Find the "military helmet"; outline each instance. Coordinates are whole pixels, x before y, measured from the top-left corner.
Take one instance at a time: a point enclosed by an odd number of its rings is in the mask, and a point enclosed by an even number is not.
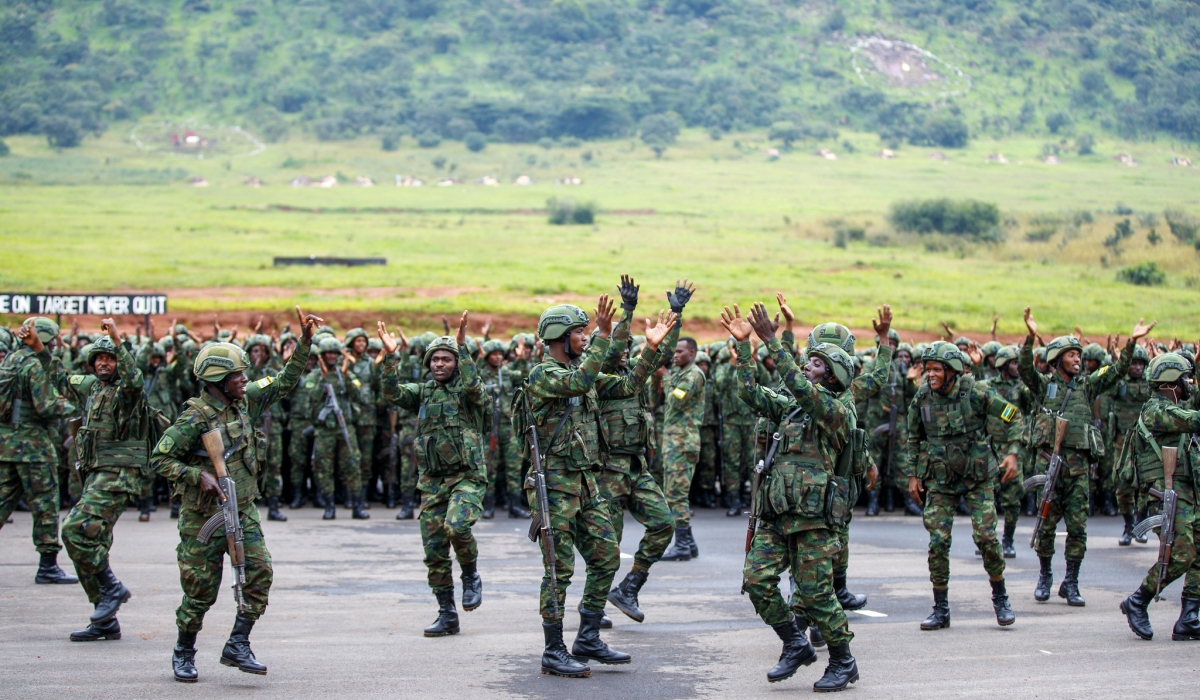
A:
[[[359,337],[369,338],[367,333],[362,327],[357,327],[347,331],[343,340],[344,344],[348,347],[351,345],[353,340]]]
[[[770,356],[770,352],[767,346],[764,344],[759,346],[756,355],[757,360],[762,361],[766,359]]]
[[[1047,347],[1039,347],[1034,350],[1035,359],[1039,360],[1043,362],[1047,362]]]
[[[900,337],[898,332],[894,329],[889,328],[888,334],[887,334],[889,342],[894,342],[898,345],[900,341]],[[878,343],[881,340],[877,333],[874,340]]]
[[[1176,353],[1168,353],[1157,356],[1148,364],[1147,375],[1149,382],[1153,384],[1165,384],[1172,383],[1191,374],[1192,368],[1189,362],[1183,357]]]
[[[150,355],[152,356],[163,357],[165,360],[166,354],[166,349],[161,342],[157,342],[150,345]]]
[[[959,346],[970,346],[973,341],[965,336],[960,336],[953,341],[953,343],[956,347]]]
[[[318,328],[313,335],[336,335],[335,330],[331,326],[327,325],[323,325]]]
[[[1148,351],[1140,345],[1135,345],[1131,361],[1137,361],[1139,360],[1148,363],[1150,359]]]
[[[573,328],[585,326],[589,323],[589,318],[583,309],[573,305],[564,304],[550,307],[542,313],[539,319],[537,334],[543,341],[562,340]]]
[[[838,346],[848,354],[854,351],[855,338],[846,326],[833,322],[827,322],[817,325],[809,334],[807,340],[807,347],[811,348],[822,343],[830,343]]]
[[[337,338],[332,335],[326,335],[321,338],[317,344],[317,349],[318,353],[322,354],[330,352],[341,353],[343,349],[343,345]]]
[[[1019,352],[1016,346],[1004,346],[996,353],[994,362],[995,368],[1000,368],[1012,361],[1019,359]]]
[[[504,353],[506,349],[504,343],[498,340],[489,340],[483,343],[482,352],[484,356],[489,355],[494,352],[499,352]]]
[[[712,363],[712,359],[708,352],[702,350],[697,353],[694,361],[696,364],[703,363],[708,363],[711,368]]]
[[[253,347],[259,345],[265,346],[269,353],[272,345],[271,337],[264,334],[254,334],[247,338],[244,344],[244,349],[248,352]]]
[[[15,335],[6,326],[0,326],[0,346],[3,346],[4,351],[12,351],[18,344]]]
[[[839,345],[830,343],[820,343],[807,349],[807,355],[820,357],[825,363],[827,368],[831,370],[835,378],[843,390],[848,388],[855,374],[854,364],[851,355]]]
[[[1000,342],[992,340],[986,343],[981,346],[981,351],[984,357],[990,357],[995,355],[1004,347]]]
[[[941,363],[958,373],[963,372],[965,366],[962,353],[955,344],[940,340],[932,343],[922,352],[920,358],[922,362],[932,361]]]
[[[1082,349],[1081,356],[1084,361],[1090,360],[1103,363],[1106,353],[1103,347],[1095,343],[1090,343]]]
[[[436,338],[428,344],[423,355],[422,363],[425,367],[429,367],[433,354],[438,350],[443,350],[451,352],[457,359],[458,355],[458,345],[454,337],[448,336],[442,336]]]
[[[1082,353],[1083,347],[1079,340],[1073,336],[1060,336],[1050,341],[1046,347],[1046,361],[1052,363],[1068,350],[1076,350]]]
[[[468,350],[468,352],[472,357],[476,356],[479,350],[479,343],[475,339],[468,336],[465,340],[465,344]]]
[[[43,317],[30,317],[22,325],[32,325],[33,330],[44,344],[58,338],[60,330],[58,325],[53,320]]]
[[[279,342],[281,346],[288,341],[299,342],[299,337],[295,334],[288,331],[283,331],[279,336]]]
[[[1195,360],[1196,358],[1195,353],[1191,351],[1185,347],[1175,352],[1183,357],[1193,364],[1195,364]]]
[[[381,351],[383,350],[383,346],[382,341],[378,338],[368,338],[368,351],[372,350]]]
[[[158,344],[159,344],[165,349],[173,349],[175,345],[174,337],[170,335],[165,335],[158,340]]]
[[[903,342],[899,344],[896,350],[897,354],[902,351],[907,352],[911,357],[915,357],[915,351],[912,345]]]
[[[245,351],[240,347],[231,343],[212,343],[201,349],[196,358],[193,369],[197,378],[207,382],[219,382],[232,373],[243,371],[250,367],[249,359]]]
[[[100,337],[93,343],[88,346],[88,350],[85,356],[85,363],[89,366],[93,365],[96,356],[100,354],[108,354],[115,357],[117,354],[117,349],[110,336],[105,335]]]

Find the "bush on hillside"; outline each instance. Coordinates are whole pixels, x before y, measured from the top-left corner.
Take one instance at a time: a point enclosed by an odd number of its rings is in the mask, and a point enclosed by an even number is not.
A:
[[[896,229],[903,232],[914,232],[920,234],[943,233],[991,242],[1003,240],[1003,231],[999,228],[1000,214],[996,204],[972,200],[929,199],[894,203],[888,218]]]
[[[1140,286],[1158,286],[1166,283],[1166,273],[1153,261],[1149,261],[1121,269],[1117,274],[1118,281]]]

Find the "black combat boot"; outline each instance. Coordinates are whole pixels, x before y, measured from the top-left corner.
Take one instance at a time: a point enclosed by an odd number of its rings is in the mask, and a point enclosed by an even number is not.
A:
[[[1026,493],[1024,500],[1023,516],[1031,517],[1036,514],[1036,499],[1033,493]]]
[[[149,522],[151,517],[151,513],[152,499],[148,497],[139,500],[139,522]]]
[[[305,499],[305,490],[302,484],[297,484],[293,486],[293,497],[289,504],[289,509],[298,509],[302,507]]]
[[[1040,563],[1040,572],[1038,581],[1034,593],[1034,599],[1040,602],[1045,602],[1049,600],[1051,587],[1053,582],[1052,557],[1039,557]]]
[[[868,516],[877,516],[879,512],[879,494],[878,490],[873,490],[867,492],[867,503],[865,515]]]
[[[196,653],[195,644],[197,633],[179,630],[177,641],[173,651],[172,660],[174,677],[178,682],[191,683],[197,682],[198,676],[194,661]]]
[[[688,561],[692,558],[691,549],[687,541],[687,527],[676,527],[675,532],[674,541],[671,546],[664,554],[661,558],[662,561]]]
[[[328,520],[336,519],[336,504],[332,495],[318,494],[318,497],[324,508],[324,513],[321,519]]]
[[[595,662],[607,665],[617,665],[628,664],[632,661],[630,655],[611,649],[599,636],[601,612],[594,612],[584,609],[580,613],[580,624],[577,636],[572,646],[571,655],[584,662]]]
[[[274,521],[287,522],[287,516],[280,511],[280,500],[278,496],[272,496],[267,499],[268,507],[268,520]]]
[[[599,625],[599,629],[612,629],[613,625],[612,620],[604,613],[602,613]],[[584,613],[583,600],[581,599],[577,607],[578,612]]]
[[[723,495],[725,505],[727,508],[726,517],[737,517],[743,514],[742,504],[738,493],[727,493]]]
[[[1118,542],[1119,546],[1130,546],[1132,542],[1134,522],[1134,517],[1132,513],[1124,513],[1122,515],[1124,522],[1124,528],[1122,533],[1119,538]]]
[[[1181,615],[1173,627],[1172,641],[1200,641],[1200,598],[1181,597]]]
[[[907,491],[905,491],[903,497],[905,509],[905,514],[909,516],[914,516],[918,517],[923,516],[923,509],[921,505],[917,503]]]
[[[83,630],[72,632],[69,637],[71,642],[79,642],[109,640],[109,641],[121,639],[121,632],[117,617],[113,617],[103,622],[90,624]]]
[[[453,596],[453,588],[436,591],[435,595],[439,604],[439,613],[435,622],[424,630],[424,637],[438,637],[456,634],[460,631],[459,622]]]
[[[687,544],[691,558],[698,558],[699,553],[698,546],[694,537],[690,523],[686,528],[686,532]]]
[[[822,678],[815,682],[813,688],[814,692],[835,692],[843,690],[850,684],[859,680],[859,672],[855,660],[850,652],[848,644],[831,645],[829,647],[829,662]]]
[[[515,493],[510,493],[507,495],[509,519],[527,519],[531,517],[530,511],[522,504],[520,495]]]
[[[461,580],[463,585],[462,604],[464,611],[471,611],[481,606],[482,596],[482,580],[477,570],[477,561],[469,564],[461,564],[462,571]]]
[[[701,506],[707,509],[713,509],[718,507],[718,501],[716,495],[715,490],[711,489],[704,489],[701,494]]]
[[[171,519],[178,519],[180,512],[180,502],[172,499],[171,503],[169,517]]]
[[[1115,493],[1112,491],[1108,491],[1104,493],[1104,500],[1103,511],[1105,516],[1112,517],[1118,515],[1118,510],[1116,502]]]
[[[366,496],[361,494],[351,498],[352,519],[369,519],[370,515],[366,510]]]
[[[951,619],[948,604],[948,587],[933,587],[933,593],[935,602],[933,608],[932,613],[924,620],[920,624],[920,630],[936,630],[945,628],[949,628]]]
[[[326,496],[319,492],[315,492],[312,496],[313,507],[317,509],[322,509],[326,508]]]
[[[590,676],[590,668],[585,664],[577,660],[568,653],[563,640],[563,626],[562,621],[550,623],[546,622],[542,623],[545,641],[545,647],[541,662],[541,673],[546,674],[574,678]]]
[[[402,496],[402,501],[400,509],[396,516],[396,520],[405,520],[414,519],[414,505],[413,498],[410,494]]]
[[[1125,614],[1130,628],[1137,636],[1145,640],[1153,640],[1153,630],[1148,615],[1148,607],[1154,596],[1154,591],[1143,584],[1136,591],[1121,602],[1119,606],[1121,612]]]
[[[1003,558],[1016,558],[1016,553],[1014,545],[1014,540],[1016,523],[1011,523],[1005,522],[1002,540],[1002,550]]]
[[[250,647],[249,635],[255,622],[238,614],[235,619],[233,628],[220,657],[220,663],[226,666],[235,667],[244,672],[259,675],[267,675],[267,667],[257,661]]]
[[[836,596],[843,609],[847,611],[862,609],[867,603],[867,596],[849,592],[847,586],[847,575],[845,571],[841,572],[835,571],[833,575],[833,582]]]
[[[489,493],[485,495],[483,502],[482,515],[481,514],[482,519],[489,520],[494,518],[495,510],[495,499],[494,495]]]
[[[1145,517],[1145,513],[1139,511],[1135,511],[1134,516],[1134,523],[1140,523]],[[1145,544],[1149,541],[1147,537],[1144,533],[1141,537],[1134,536],[1134,541],[1140,544]]]
[[[638,595],[648,576],[648,571],[635,569],[629,572],[619,585],[611,590],[608,596],[608,601],[610,602],[630,618],[640,623],[644,621],[644,615],[638,605]]]
[[[39,565],[35,578],[35,584],[73,584],[78,583],[78,579],[67,574],[57,565],[57,552],[40,553]]]
[[[1006,591],[1005,581],[1002,579],[998,581],[990,581],[992,589],[992,602],[999,626],[1011,626],[1015,621],[1015,614],[1012,609]]]
[[[797,619],[794,617],[789,621],[772,626],[783,643],[781,655],[776,665],[767,672],[767,680],[772,683],[781,681],[792,677],[801,666],[811,665],[817,659],[817,653],[807,638]]]
[[[966,504],[965,497],[960,497],[957,503],[955,511],[957,515],[968,516],[971,514]]]
[[[826,646],[826,641],[817,626],[808,626],[808,635],[812,645],[816,648],[822,648]]]
[[[106,564],[104,570],[99,574],[98,579],[100,594],[100,598],[90,618],[91,623],[98,623],[106,621],[114,617],[121,605],[132,597],[131,592],[114,575],[110,566]]]
[[[891,513],[895,511],[894,491],[891,487],[881,486],[880,489],[882,490],[884,503],[883,508],[885,512]]]
[[[384,504],[387,509],[394,509],[396,506],[396,492],[395,485],[391,484],[384,484]]]
[[[1058,592],[1059,597],[1067,599],[1069,606],[1078,607],[1082,607],[1086,605],[1085,601],[1080,594],[1078,582],[1081,562],[1074,562],[1068,561],[1066,574]]]

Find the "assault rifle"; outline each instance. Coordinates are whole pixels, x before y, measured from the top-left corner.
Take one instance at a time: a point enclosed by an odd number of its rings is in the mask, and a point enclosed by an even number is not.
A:
[[[556,559],[554,535],[550,514],[545,468],[529,403],[526,395],[522,408],[525,414],[527,437],[534,468],[530,476],[534,481],[537,511],[533,514],[528,536],[532,542],[540,543],[547,571],[554,612],[557,618],[559,612],[556,573]],[[565,411],[550,440],[551,447],[565,425],[575,405],[572,401]]]
[[[1069,423],[1067,419],[1060,416],[1055,416],[1055,429],[1054,450],[1050,458],[1046,474],[1031,477],[1023,483],[1023,488],[1028,491],[1035,487],[1040,485],[1044,486],[1038,502],[1038,508],[1030,544],[1030,548],[1036,548],[1040,535],[1041,525],[1049,513],[1049,509],[1054,497],[1056,486],[1064,464],[1061,454],[1062,444],[1065,438]]]
[[[238,511],[238,501],[235,482],[229,477],[226,466],[226,460],[242,443],[241,437],[227,451],[223,451],[223,441],[220,431],[215,429],[202,435],[201,440],[216,473],[218,486],[223,496],[219,511],[208,519],[198,533],[197,540],[205,545],[218,528],[224,526],[231,568],[234,573],[233,589],[239,614],[246,612],[247,608],[243,595],[243,587],[246,581],[243,530]]]
[[[318,415],[318,420],[323,422],[331,411],[336,417],[338,425],[348,448],[353,451],[353,442],[350,437],[345,420],[344,414],[342,409],[336,398],[333,386],[328,383],[323,384],[326,397],[326,404],[321,410]]]
[[[498,449],[498,444],[500,428],[501,406],[500,402],[501,398],[503,377],[503,366],[498,369],[498,378],[495,390],[495,395],[493,399],[493,405],[492,428],[489,440],[489,451],[494,460]]]
[[[758,522],[758,513],[760,505],[759,498],[760,487],[769,474],[774,462],[777,449],[782,437],[780,432],[784,424],[790,421],[803,408],[797,407],[780,422],[776,430],[771,437],[771,441],[764,458],[757,463],[754,468],[751,496],[751,504],[744,550],[746,555],[750,553]],[[740,593],[745,594],[746,590],[746,582],[744,576]]]
[[[1163,502],[1162,510],[1160,514],[1147,518],[1133,528],[1133,534],[1142,540],[1154,527],[1159,527],[1159,551],[1157,563],[1157,581],[1155,595],[1155,600],[1163,600],[1160,595],[1167,573],[1176,536],[1174,521],[1178,502],[1177,495],[1173,488],[1173,481],[1177,464],[1177,447],[1161,447],[1164,475],[1164,491],[1150,488],[1150,494]]]
[[[889,387],[890,391],[889,398],[890,403],[888,427],[889,434],[888,441],[888,453],[884,473],[881,477],[881,483],[887,483],[886,479],[892,474],[897,437],[898,415],[897,392],[898,376],[907,374],[907,367],[900,361],[897,368],[893,369],[891,380]]]

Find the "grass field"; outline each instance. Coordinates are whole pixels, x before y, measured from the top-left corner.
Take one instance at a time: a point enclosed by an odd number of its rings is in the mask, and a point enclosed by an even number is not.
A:
[[[997,312],[1005,334],[1021,331],[1020,310],[1030,304],[1049,333],[1081,325],[1089,334],[1127,332],[1139,315],[1158,319],[1163,333],[1194,336],[1199,325],[1200,254],[1172,237],[1160,215],[1166,207],[1200,211],[1200,170],[1170,165],[1171,155],[1195,156],[1164,143],[1099,142],[1096,156],[1065,156],[1058,166],[1036,162],[1044,144],[1038,140],[976,141],[944,163],[928,160],[932,149],[904,148],[893,161],[872,157],[880,145],[873,135],[842,134],[837,143],[803,145],[771,162],[761,136],[731,135],[719,141],[689,131],[659,160],[642,144],[622,141],[543,149],[535,145],[493,145],[475,155],[456,143],[423,150],[406,140],[396,152],[382,152],[376,140],[329,143],[296,141],[274,144],[253,158],[202,159],[140,154],[124,133],[113,132],[64,154],[31,137],[7,139],[14,155],[0,159],[0,286],[6,291],[166,290],[174,311],[278,309],[297,302],[324,311],[373,311],[404,320],[467,308],[482,313],[534,316],[551,300],[584,300],[611,289],[620,272],[630,272],[654,291],[685,275],[701,285],[692,316],[713,320],[724,302],[764,300],[780,288],[805,321],[836,319],[863,328],[877,303],[891,302],[901,329],[931,331],[944,319],[960,330],[985,331]],[[996,202],[1006,220],[1007,242],[992,246],[892,232],[885,215],[895,200],[942,196]],[[550,226],[544,215],[510,212],[541,209],[552,196],[594,201],[603,211],[653,209],[653,214],[602,213],[594,226]],[[386,268],[274,268],[272,256],[384,256]],[[1140,288],[1116,281],[1117,268],[1154,259],[1169,274],[1166,286]],[[466,181],[494,174],[502,186],[394,187],[396,174],[432,180],[451,173]],[[374,177],[378,187],[291,188],[293,176]],[[1130,218],[1136,231],[1116,255],[1101,244],[1120,219]],[[831,242],[839,221],[865,228],[864,240],[837,247]],[[584,179],[581,187],[554,186],[553,179],[572,174]],[[1139,166],[1130,168],[1111,159],[1117,152],[1132,154]],[[839,160],[813,157],[816,146],[830,147]],[[987,164],[986,155],[1003,152],[1010,165]],[[524,173],[536,182],[527,188],[507,184]],[[185,184],[192,174],[208,179],[208,188]],[[1153,247],[1146,238],[1152,226],[1164,240]],[[261,189],[241,185],[247,176],[262,178]],[[1118,204],[1136,211],[1132,216],[1113,216]],[[1027,241],[1029,231],[1042,231],[1045,242]]]

